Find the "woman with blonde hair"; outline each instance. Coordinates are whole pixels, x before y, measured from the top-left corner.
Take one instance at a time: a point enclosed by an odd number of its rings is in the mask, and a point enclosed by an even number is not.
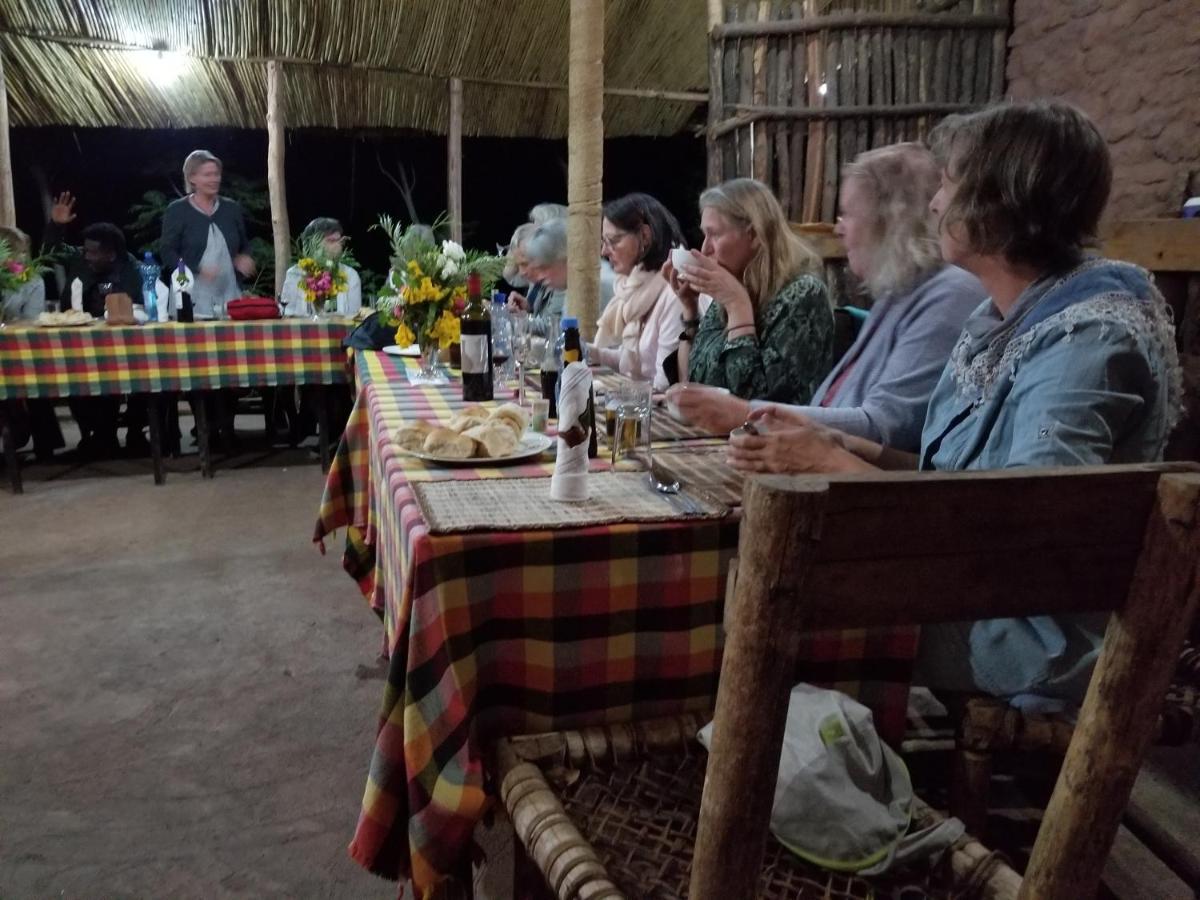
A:
[[[699,199],[704,240],[700,250],[691,250],[689,261],[677,270],[668,258],[661,270],[683,307],[677,369],[680,381],[697,382],[722,388],[743,399],[760,399],[792,404],[806,404],[832,363],[833,315],[825,285],[814,273],[820,260],[791,230],[776,198],[763,183],[743,177],[706,190]]]
[[[807,406],[795,410],[826,426],[912,452],[918,447],[927,403],[952,347],[970,313],[985,300],[985,292],[978,279],[962,269],[944,264],[938,245],[936,224],[928,205],[939,185],[938,169],[932,153],[920,143],[903,143],[866,151],[843,168],[839,200],[839,215],[835,230],[846,248],[848,269],[860,280],[873,302],[870,316],[846,354],[835,364]],[[746,420],[752,407],[748,401],[702,388],[676,390],[673,400],[688,418],[715,431],[730,431]]]
[[[15,289],[0,296],[0,322],[11,322],[36,319],[45,310],[45,285],[41,277],[34,276]],[[30,239],[26,233],[14,227],[0,226],[0,241],[7,245],[12,265],[29,266]]]
[[[236,276],[253,277],[255,265],[249,253],[250,243],[241,206],[233,200],[219,195],[223,172],[221,160],[207,150],[195,150],[188,155],[183,165],[184,181],[190,193],[172,202],[164,214],[160,248],[163,264],[169,273],[182,260],[195,276],[195,286],[192,292],[193,307],[197,318],[211,318],[229,301],[242,295]]]

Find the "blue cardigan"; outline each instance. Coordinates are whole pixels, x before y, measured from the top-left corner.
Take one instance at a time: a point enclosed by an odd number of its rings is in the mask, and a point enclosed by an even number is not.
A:
[[[851,347],[815,391],[810,405],[795,408],[821,424],[911,453],[918,449],[928,401],[967,317],[987,296],[978,279],[958,267],[946,265],[906,294],[878,299]],[[849,365],[849,372],[830,407],[820,407],[823,398]]]

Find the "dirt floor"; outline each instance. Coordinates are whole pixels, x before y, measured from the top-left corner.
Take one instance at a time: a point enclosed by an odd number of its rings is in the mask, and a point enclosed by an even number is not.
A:
[[[172,462],[166,486],[153,486],[148,461],[29,467],[22,497],[0,486],[0,898],[204,898],[247,897],[396,898],[399,889],[362,871],[345,853],[359,811],[383,681],[376,662],[382,628],[341,569],[336,551],[322,558],[309,542],[324,480],[312,452],[304,448],[241,456],[209,482],[199,477],[194,456]]]

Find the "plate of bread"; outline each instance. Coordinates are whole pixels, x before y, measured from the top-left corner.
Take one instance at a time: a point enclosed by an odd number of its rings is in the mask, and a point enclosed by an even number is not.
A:
[[[527,459],[539,455],[552,445],[552,439],[541,433],[527,431],[529,417],[527,412],[514,403],[506,403],[492,410],[480,406],[469,406],[458,412],[443,425],[418,420],[404,424],[396,433],[395,442],[404,453],[426,461],[444,465],[498,465]]]
[[[88,313],[80,310],[69,309],[62,312],[41,312],[36,320],[36,324],[41,327],[73,327],[90,325],[99,320]]]

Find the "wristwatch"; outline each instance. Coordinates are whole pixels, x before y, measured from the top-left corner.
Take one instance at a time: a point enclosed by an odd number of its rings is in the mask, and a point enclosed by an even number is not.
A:
[[[681,334],[679,339],[681,342],[685,341],[690,342],[695,338],[700,321],[700,318],[692,319],[687,319],[681,313],[680,318],[680,323],[684,330]]]

